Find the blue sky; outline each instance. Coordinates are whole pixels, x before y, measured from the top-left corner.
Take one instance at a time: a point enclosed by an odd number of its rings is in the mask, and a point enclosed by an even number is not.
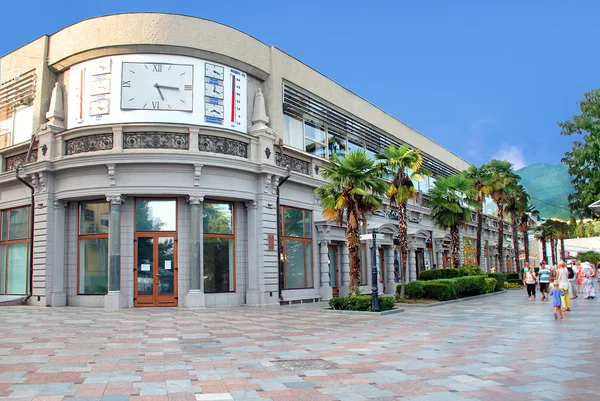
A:
[[[180,13],[214,20],[239,29],[270,45],[280,48],[471,162],[479,165],[494,157],[506,158],[518,167],[535,163],[558,163],[574,138],[559,136],[558,121],[566,120],[578,112],[577,103],[585,92],[600,87],[600,54],[598,50],[600,1],[460,1],[354,1],[205,1],[112,1],[92,2],[60,1],[49,6],[47,1],[30,0],[26,5],[12,1],[3,3],[3,34],[0,43],[0,54],[5,54],[44,34],[49,34],[83,19],[106,14],[139,11]]]

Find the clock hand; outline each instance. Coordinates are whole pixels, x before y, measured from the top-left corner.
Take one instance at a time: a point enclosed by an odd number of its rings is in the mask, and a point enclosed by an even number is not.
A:
[[[178,87],[168,86],[160,85],[156,84],[157,87],[159,88],[168,89],[179,90],[179,88]]]
[[[156,83],[155,82],[154,86],[158,91],[162,100],[164,101],[165,100],[163,95],[160,89],[160,86]]]

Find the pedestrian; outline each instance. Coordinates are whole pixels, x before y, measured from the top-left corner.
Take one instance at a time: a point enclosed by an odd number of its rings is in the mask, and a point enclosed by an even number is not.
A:
[[[570,294],[570,299],[574,299],[578,297],[577,295],[576,280],[575,269],[572,261],[568,261],[567,264],[569,286],[568,290]]]
[[[582,287],[583,289],[583,285],[584,275],[582,271],[583,270],[582,265],[579,261],[575,267],[575,271],[577,286],[577,293],[581,293],[583,292]]]
[[[553,284],[553,288],[550,292],[550,296],[552,297],[553,301],[554,318],[556,319],[559,317],[556,315],[560,315],[560,319],[563,319],[563,316],[561,306],[561,298],[564,297],[564,293],[559,289],[558,281],[556,279]]]
[[[561,297],[562,303],[562,309],[566,311],[571,311],[570,300],[568,290],[569,292],[570,283],[568,277],[568,271],[566,267],[565,263],[562,259],[558,264],[557,272],[558,282],[559,289],[563,291],[563,296]]]
[[[583,262],[581,272],[584,277],[583,281],[584,299],[596,299],[596,292],[593,285],[593,278],[597,273],[589,262]]]
[[[526,284],[529,300],[535,300],[536,296],[535,289],[536,282],[535,273],[533,269],[526,267],[524,268],[525,274],[524,280],[523,282],[525,286]]]
[[[542,297],[541,300],[549,300],[549,294],[550,276],[551,272],[548,268],[546,264],[542,261],[538,275],[539,279],[540,291]]]

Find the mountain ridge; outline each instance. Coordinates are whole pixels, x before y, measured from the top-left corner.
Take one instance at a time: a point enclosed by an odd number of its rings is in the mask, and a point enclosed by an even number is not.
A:
[[[540,212],[540,216],[544,218],[559,218],[564,220],[568,220],[570,216],[568,204],[568,195],[575,191],[571,182],[572,178],[568,173],[568,167],[564,164],[535,163],[527,166],[515,171],[521,178],[521,182],[527,192],[530,196],[530,201]]]

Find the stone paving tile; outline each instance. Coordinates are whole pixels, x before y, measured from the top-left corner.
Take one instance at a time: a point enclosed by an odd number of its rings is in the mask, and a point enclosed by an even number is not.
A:
[[[554,321],[549,304],[529,302],[523,292],[511,291],[494,297],[424,309],[411,308],[402,314],[377,317],[361,315],[323,315],[318,304],[265,309],[242,308],[197,310],[148,308],[108,311],[102,309],[7,307],[0,309],[0,399],[38,401],[115,401],[286,400],[333,401],[337,400],[472,401],[501,401],[600,400],[599,364],[600,303],[573,301],[573,312],[565,314],[564,321]]]

